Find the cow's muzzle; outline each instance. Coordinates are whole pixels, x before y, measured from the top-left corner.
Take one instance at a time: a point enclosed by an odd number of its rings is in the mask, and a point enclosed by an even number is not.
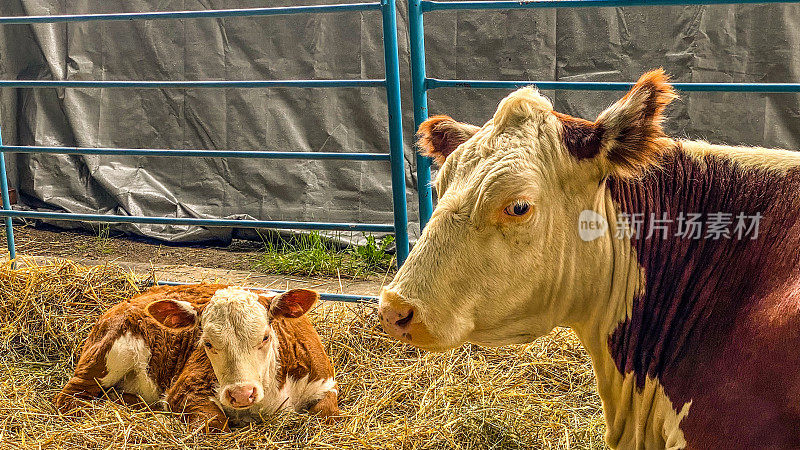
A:
[[[384,288],[381,293],[378,313],[381,324],[385,332],[394,338],[399,340],[422,348],[431,349],[435,347],[433,338],[414,307],[398,293],[392,290]]]

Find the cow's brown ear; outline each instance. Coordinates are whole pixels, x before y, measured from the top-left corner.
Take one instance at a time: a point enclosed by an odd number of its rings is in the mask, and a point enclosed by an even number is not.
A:
[[[678,96],[669,83],[669,79],[662,68],[644,74],[624,97],[600,114],[593,126],[602,133],[600,147],[607,165],[607,172],[624,177],[636,176],[644,169],[656,165],[660,156],[667,148],[663,143],[664,133],[662,127],[664,109]]]
[[[147,314],[154,318],[159,323],[167,328],[176,329],[185,328],[197,325],[198,315],[197,310],[188,302],[169,299],[165,299],[150,303],[146,308]]]
[[[596,123],[557,112],[552,112],[559,120],[562,126],[562,140],[569,153],[579,160],[596,157],[600,154],[603,131],[602,127],[598,126]]]
[[[276,296],[271,301],[270,308],[270,312],[273,317],[284,317],[295,318],[301,316],[311,309],[318,299],[319,295],[316,291],[305,289],[292,289]]]
[[[461,144],[473,136],[480,128],[476,126],[456,121],[450,117],[445,115],[438,115],[430,118],[423,122],[420,126],[417,133],[417,144],[420,150],[421,154],[434,158],[437,164],[441,166],[447,157]]]

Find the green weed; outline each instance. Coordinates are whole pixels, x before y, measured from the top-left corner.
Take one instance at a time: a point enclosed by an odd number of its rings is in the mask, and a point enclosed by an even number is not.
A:
[[[98,253],[105,255],[110,254],[114,252],[114,247],[110,238],[111,230],[110,224],[106,223],[98,223],[97,228],[92,227],[95,234],[92,240],[76,245],[76,248],[80,251]]]
[[[262,237],[264,244],[263,254],[251,261],[253,268],[259,271],[285,275],[345,277],[357,278],[384,274],[393,267],[393,255],[387,252],[394,242],[392,235],[379,239],[371,235],[366,236],[366,244],[349,246],[343,249],[332,240],[322,236],[317,231],[284,239],[280,238],[276,240]]]

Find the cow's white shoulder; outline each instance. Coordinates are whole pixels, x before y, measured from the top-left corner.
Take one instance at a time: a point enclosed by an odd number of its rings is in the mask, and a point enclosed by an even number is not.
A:
[[[624,377],[614,368],[601,381],[598,375],[598,385],[602,397],[605,416],[607,421],[606,441],[611,448],[653,448],[682,449],[686,447],[686,440],[680,425],[682,420],[688,416],[692,402],[690,401],[682,405],[679,411],[675,409],[671,400],[657,379],[646,377],[644,386],[641,390],[635,386],[635,374],[629,373]]]

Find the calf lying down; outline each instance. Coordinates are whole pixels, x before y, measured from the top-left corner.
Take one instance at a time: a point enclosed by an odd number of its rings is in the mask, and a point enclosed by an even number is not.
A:
[[[56,407],[65,412],[75,408],[75,398],[89,399],[105,396],[107,388],[114,388],[124,403],[154,405],[163,399],[172,411],[181,412],[188,423],[204,425],[213,430],[224,430],[231,423],[249,422],[282,409],[307,410],[327,419],[338,414],[337,391],[333,368],[316,332],[305,314],[319,298],[313,290],[296,289],[280,294],[259,293],[224,285],[199,284],[195,285],[156,287],[111,308],[97,321],[85,342],[73,376],[55,399]]]

